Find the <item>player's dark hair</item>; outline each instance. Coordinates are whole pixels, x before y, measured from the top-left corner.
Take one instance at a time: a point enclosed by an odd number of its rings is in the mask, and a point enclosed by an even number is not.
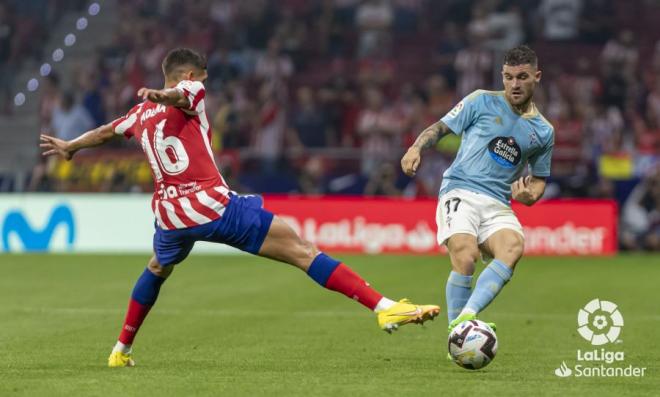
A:
[[[529,64],[535,67],[539,66],[538,65],[538,59],[536,54],[531,48],[526,45],[520,45],[507,51],[504,56],[504,64],[510,66],[515,66]]]
[[[207,67],[206,57],[193,50],[188,48],[178,48],[170,51],[162,62],[163,73],[167,76],[171,76],[176,69],[182,66],[190,65],[200,70],[205,70]]]

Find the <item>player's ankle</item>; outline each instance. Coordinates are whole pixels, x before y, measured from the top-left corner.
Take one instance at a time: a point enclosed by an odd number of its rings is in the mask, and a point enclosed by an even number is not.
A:
[[[114,352],[118,351],[122,353],[127,354],[131,352],[131,344],[125,344],[120,341],[117,341],[112,351]]]
[[[475,315],[477,314],[475,310],[470,308],[464,308],[460,313],[458,317],[459,317],[466,315]]]
[[[376,306],[373,310],[374,310],[374,312],[378,313],[382,311],[387,310],[393,306],[396,302],[392,300],[385,297],[382,297],[378,302]]]

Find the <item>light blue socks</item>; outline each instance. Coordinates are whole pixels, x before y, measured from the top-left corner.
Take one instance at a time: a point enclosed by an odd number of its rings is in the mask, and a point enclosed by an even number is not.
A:
[[[457,272],[451,271],[446,284],[446,296],[448,321],[450,322],[456,318],[462,310],[468,301],[472,292],[471,288],[472,276],[463,275]]]
[[[484,270],[479,276],[476,283],[474,291],[465,305],[465,310],[478,313],[485,309],[492,301],[511,277],[513,272],[509,267],[495,258]]]

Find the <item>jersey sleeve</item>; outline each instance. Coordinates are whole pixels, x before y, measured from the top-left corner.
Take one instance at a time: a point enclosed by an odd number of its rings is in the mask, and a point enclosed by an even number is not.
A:
[[[180,82],[179,82],[175,88],[181,91],[186,98],[188,99],[189,103],[189,108],[182,107],[181,109],[191,112],[200,113],[202,109],[198,109],[198,107],[205,96],[205,88],[202,82],[196,81],[185,80]]]
[[[451,110],[440,120],[449,127],[455,135],[460,135],[476,121],[478,108],[482,95],[481,96],[482,90],[477,90],[464,98]]]
[[[136,124],[137,119],[138,115],[137,115],[143,104],[140,104],[135,106],[125,115],[111,122],[114,133],[118,135],[122,135],[127,138],[134,136],[134,130],[133,128]]]
[[[550,176],[552,151],[554,146],[554,131],[551,131],[550,138],[546,144],[543,148],[532,155],[529,159],[530,168],[532,176],[542,177],[546,177]]]

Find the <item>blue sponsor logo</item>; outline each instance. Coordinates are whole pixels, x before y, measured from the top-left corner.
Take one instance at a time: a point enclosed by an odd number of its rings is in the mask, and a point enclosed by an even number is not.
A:
[[[489,153],[492,159],[501,166],[507,168],[515,168],[520,163],[522,155],[522,150],[513,137],[497,137],[490,141],[488,147]]]
[[[67,249],[72,249],[76,235],[76,231],[74,219],[72,211],[70,207],[66,205],[59,205],[54,208],[51,213],[46,226],[41,230],[35,230],[29,223],[22,210],[14,210],[7,212],[2,227],[2,236],[3,250],[7,252],[11,251],[9,238],[12,233],[16,235],[22,242],[26,251],[31,251],[36,252],[49,250],[52,238],[56,230],[59,226],[63,226],[67,232],[66,243]]]

